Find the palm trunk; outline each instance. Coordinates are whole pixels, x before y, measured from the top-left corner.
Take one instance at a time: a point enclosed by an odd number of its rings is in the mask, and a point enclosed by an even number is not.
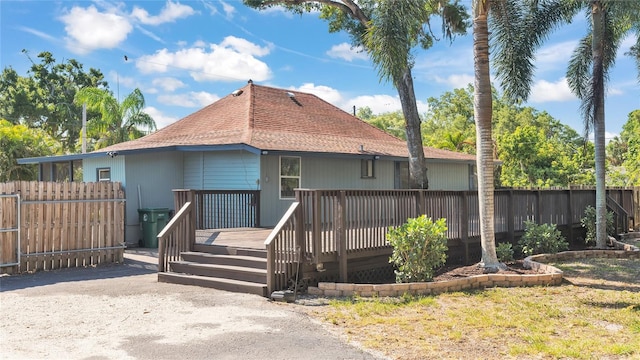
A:
[[[475,76],[474,89],[474,114],[476,125],[477,151],[478,190],[482,255],[481,264],[488,272],[495,272],[501,267],[497,258],[495,244],[494,217],[494,166],[492,132],[492,98],[489,67],[489,36],[487,20],[489,8],[489,0],[477,0],[474,7],[473,29],[474,63]]]
[[[593,73],[592,82],[594,99],[593,110],[595,153],[596,200],[596,248],[605,248],[607,243],[606,220],[606,194],[605,161],[606,154],[605,149],[605,127],[604,98],[604,73],[603,69],[604,57],[604,23],[606,14],[602,6],[601,2],[596,0],[592,2],[592,25],[593,31],[592,42],[593,64]]]
[[[398,92],[405,120],[405,127],[409,157],[409,167],[411,183],[411,188],[428,189],[428,185],[427,170],[425,166],[423,145],[421,131],[421,122],[416,103],[415,93],[412,78],[411,69],[408,65],[401,79],[395,79],[395,85]]]

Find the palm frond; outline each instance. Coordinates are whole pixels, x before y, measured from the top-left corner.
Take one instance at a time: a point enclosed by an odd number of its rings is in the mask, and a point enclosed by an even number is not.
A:
[[[529,97],[535,67],[534,62],[535,52],[552,31],[561,25],[570,22],[573,16],[580,8],[581,3],[570,1],[554,1],[540,0],[510,1],[493,2],[490,20],[492,33],[490,46],[494,49],[492,59],[496,74],[505,95],[511,100],[517,102],[525,100]]]

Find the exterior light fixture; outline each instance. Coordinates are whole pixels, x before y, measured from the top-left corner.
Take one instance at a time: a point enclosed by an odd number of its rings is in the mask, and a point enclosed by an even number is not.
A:
[[[232,92],[232,96],[236,97],[242,94],[243,92],[243,90],[239,89],[236,90]]]

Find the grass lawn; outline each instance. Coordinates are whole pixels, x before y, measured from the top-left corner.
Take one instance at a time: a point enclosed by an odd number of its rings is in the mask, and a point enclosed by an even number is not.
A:
[[[380,352],[394,359],[468,359],[501,358],[528,359],[640,359],[640,261],[615,259],[584,259],[578,262],[552,264],[564,270],[566,280],[563,285],[555,287],[501,288],[442,294],[436,296],[370,299],[358,298],[333,300],[326,306],[310,308],[309,312],[332,329],[367,348]]]

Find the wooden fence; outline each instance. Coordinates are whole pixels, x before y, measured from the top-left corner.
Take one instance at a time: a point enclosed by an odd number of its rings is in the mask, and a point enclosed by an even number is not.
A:
[[[124,249],[124,191],[120,183],[105,182],[93,183],[61,182],[12,182],[0,184],[0,273],[16,273],[95,265],[103,263],[122,262]]]

